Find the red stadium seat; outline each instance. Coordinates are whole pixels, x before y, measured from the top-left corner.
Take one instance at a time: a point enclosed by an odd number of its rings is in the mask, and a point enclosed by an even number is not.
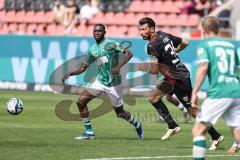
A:
[[[47,25],[45,24],[38,24],[36,27],[36,34],[39,35],[46,35],[47,34],[46,29]]]
[[[84,36],[86,34],[87,26],[83,24],[82,24],[78,26],[77,29],[76,35]]]
[[[157,17],[158,19],[157,14],[153,13],[149,13],[145,16],[151,18],[156,21]]]
[[[10,23],[8,27],[8,29],[9,33],[14,34],[16,34],[18,30],[18,27],[16,23]]]
[[[85,36],[92,37],[93,35],[93,25],[89,25],[89,27],[88,25],[85,33]]]
[[[27,30],[25,29],[27,29],[27,25],[24,23],[20,23],[18,26],[18,34],[26,34]]]
[[[15,19],[16,12],[14,11],[7,11],[5,15],[4,20],[6,22],[15,22],[16,18]]]
[[[0,32],[2,33],[0,34],[8,34],[8,24],[4,23],[5,24],[2,24]]]
[[[162,4],[163,6],[162,1],[153,1],[152,7],[151,10],[153,12],[158,12],[158,13],[162,12]]]
[[[181,32],[181,28],[178,27],[170,29],[170,33],[173,35],[178,36],[180,36]]]
[[[0,10],[4,8],[4,0],[0,0]]]
[[[152,9],[152,1],[148,0],[144,1],[142,1],[141,7],[139,11],[144,12],[152,12],[151,7]]]
[[[180,14],[178,17],[177,21],[177,25],[180,26],[187,26],[187,21],[190,21],[188,19],[188,15],[186,14]]]
[[[45,12],[45,14],[43,22],[46,23],[52,23],[54,19],[54,13],[51,11],[47,11],[49,12]]]
[[[138,37],[139,35],[139,33],[138,26],[131,26],[133,27],[129,27],[128,30],[128,35],[126,36],[131,37]]]
[[[44,23],[46,18],[45,15],[44,11],[39,11],[35,13],[35,15],[34,22],[37,23]]]
[[[31,23],[27,25],[27,34],[34,34],[38,31],[37,30],[37,25],[35,23]],[[35,33],[34,33],[34,32],[35,32]]]
[[[118,12],[120,13],[116,13],[114,17],[114,21],[113,19],[114,24],[120,25],[124,23],[125,20],[126,22],[125,15],[123,12]]]
[[[52,23],[52,24],[47,25],[47,34],[51,35],[55,35],[56,33],[56,28],[57,26],[56,25]]]
[[[6,13],[6,11],[2,10],[0,10],[0,21],[5,21]]]
[[[189,15],[188,25],[192,27],[197,26],[199,24],[200,18],[198,14],[193,14]]]
[[[128,11],[133,12],[140,12],[142,7],[142,2],[140,1],[132,1],[130,6],[128,10]]]
[[[97,13],[94,17],[91,18],[93,19],[90,19],[89,24],[94,24],[101,23],[103,21],[104,15],[102,12]]]
[[[124,20],[126,20],[122,22],[122,25],[135,25],[135,21],[134,23],[135,19],[135,14],[133,13],[126,13],[125,16]]]
[[[169,24],[168,23],[167,15],[163,13],[162,14],[158,14],[156,20],[156,24],[161,26],[165,26]]]
[[[109,12],[105,14],[104,17],[104,18],[102,23],[107,24],[105,25],[113,24],[114,18],[114,13],[113,12]]]
[[[33,11],[27,11],[25,15],[26,16],[24,22],[29,23],[34,23],[35,21],[35,12]]]
[[[23,21],[26,19],[25,15],[25,11],[17,11],[15,17],[16,15],[15,21],[19,23],[25,22]]]

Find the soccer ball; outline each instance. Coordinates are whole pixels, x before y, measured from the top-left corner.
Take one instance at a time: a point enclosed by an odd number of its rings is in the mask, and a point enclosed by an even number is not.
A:
[[[20,99],[16,98],[11,98],[11,100],[10,98],[6,104],[6,108],[9,113],[13,115],[17,115],[21,113],[23,110],[23,103]]]

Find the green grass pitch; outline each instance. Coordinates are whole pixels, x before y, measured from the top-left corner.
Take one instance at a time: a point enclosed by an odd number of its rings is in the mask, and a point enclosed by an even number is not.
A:
[[[192,152],[192,142],[191,129],[194,122],[188,123],[179,122],[182,130],[179,134],[174,136],[169,141],[161,141],[161,136],[166,132],[166,124],[158,122],[157,118],[154,118],[155,111],[145,98],[138,98],[136,106],[125,106],[125,109],[137,116],[142,122],[146,138],[140,142],[133,127],[126,122],[116,117],[113,111],[91,121],[96,135],[96,139],[86,140],[73,140],[77,136],[84,130],[80,121],[64,121],[59,119],[55,114],[54,110],[57,103],[64,99],[70,99],[74,100],[78,97],[73,95],[34,92],[6,91],[0,91],[0,92],[0,160],[75,160],[95,158],[128,157],[153,157],[151,159],[161,156],[190,156]],[[230,146],[232,142],[232,138],[230,130],[225,124],[221,119],[216,126],[217,130],[221,132],[226,138],[217,151],[208,151],[208,155],[228,155],[227,150]],[[5,104],[8,99],[14,97],[18,97],[24,102],[24,111],[19,115],[15,116],[8,113],[5,108]],[[179,117],[181,114],[179,110],[167,103],[172,114],[181,121]],[[206,159],[231,160],[240,159],[239,157],[210,157]],[[166,157],[162,159],[188,160],[192,158],[188,157],[176,157],[174,158]],[[93,100],[89,106],[93,107],[98,104],[98,100]],[[76,105],[72,105],[71,112],[77,113]],[[209,136],[206,138],[209,140]]]

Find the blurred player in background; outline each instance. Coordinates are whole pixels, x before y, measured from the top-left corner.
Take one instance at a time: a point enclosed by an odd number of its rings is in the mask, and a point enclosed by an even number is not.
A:
[[[193,160],[205,159],[206,155],[206,149],[205,134],[209,127],[215,124],[222,115],[229,127],[231,127],[234,138],[239,144],[240,140],[240,85],[239,78],[240,56],[236,53],[236,48],[229,40],[217,37],[219,30],[219,20],[215,17],[207,17],[203,20],[202,25],[204,38],[206,39],[203,43],[199,45],[197,52],[198,58],[198,69],[196,75],[195,85],[192,93],[192,97],[191,101],[192,107],[197,109],[198,105],[198,100],[197,93],[207,74],[208,75],[209,81],[208,97],[203,103],[197,115],[196,122],[192,130],[193,136]]]
[[[102,24],[96,24],[94,27],[93,34],[95,41],[96,39],[96,44],[90,47],[88,51],[88,56],[86,62],[84,62],[82,66],[69,73],[64,76],[63,81],[64,81],[70,76],[77,75],[83,73],[88,67],[92,63],[96,61],[98,68],[98,74],[94,82],[89,84],[88,88],[84,89],[79,98],[77,103],[80,113],[86,132],[81,134],[74,139],[89,139],[95,137],[91,124],[89,116],[89,113],[87,105],[89,101],[103,93],[106,95],[112,104],[115,111],[118,117],[123,119],[135,126],[139,139],[143,139],[143,133],[141,123],[137,120],[128,112],[123,109],[122,89],[121,82],[121,78],[120,71],[121,67],[129,61],[132,57],[132,53],[126,49],[121,49],[117,43],[111,40],[105,38],[106,31],[105,30],[105,26]],[[120,55],[123,55],[123,58],[118,62]]]
[[[191,116],[195,118],[196,114],[196,110],[192,108],[190,103],[192,90],[190,75],[188,70],[185,65],[181,62],[177,54],[182,50],[188,45],[188,41],[186,40],[161,31],[157,32],[155,30],[155,23],[151,18],[145,17],[147,18],[142,18],[139,22],[140,28],[139,26],[140,33],[144,40],[148,40],[147,51],[151,58],[150,66],[146,65],[141,65],[139,70],[148,72],[151,74],[158,74],[159,72],[166,78],[161,81],[151,93],[149,96],[149,102],[155,107],[158,112],[164,119],[168,125],[168,129],[166,133],[162,138],[163,141],[169,138],[173,135],[179,132],[181,129],[178,124],[174,121],[169,112],[166,106],[162,101],[162,97],[166,95],[170,95],[175,94],[178,99],[184,106],[188,111]],[[213,141],[212,142],[220,142],[223,138],[213,127],[208,131]],[[216,149],[215,143],[212,143],[210,149],[213,147]]]

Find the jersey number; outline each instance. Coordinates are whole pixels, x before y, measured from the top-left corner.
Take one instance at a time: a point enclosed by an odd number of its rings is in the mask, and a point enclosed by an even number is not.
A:
[[[170,51],[171,55],[172,55],[177,58],[173,59],[175,60],[172,60],[172,63],[175,64],[180,61],[179,60],[176,56],[177,56],[177,55],[175,51],[175,48],[171,40],[170,43],[169,43],[165,46],[165,50],[167,53],[170,48]]]
[[[232,75],[234,75],[234,67],[235,63],[234,58],[234,50],[228,49],[224,49],[219,47],[217,48],[216,49],[216,56],[218,56],[220,58],[218,62],[218,68],[221,73],[225,73],[229,71],[230,71],[231,76]],[[228,62],[228,56],[230,56],[230,60]]]

